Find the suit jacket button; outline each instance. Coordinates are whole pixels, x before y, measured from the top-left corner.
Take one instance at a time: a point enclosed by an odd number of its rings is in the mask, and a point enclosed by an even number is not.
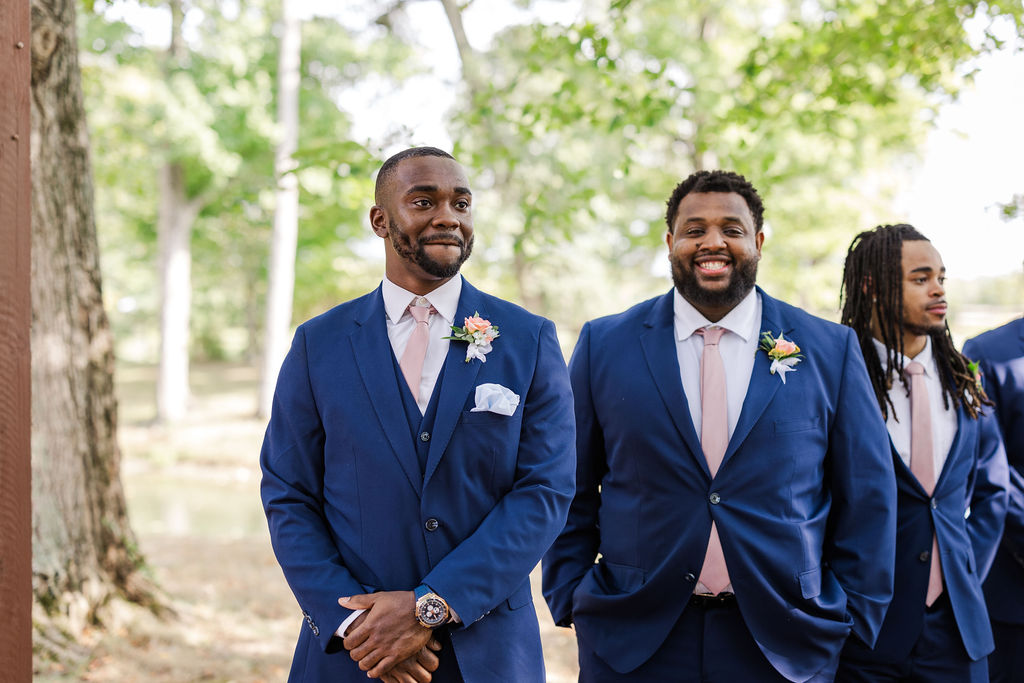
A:
[[[425,523],[425,529],[428,531],[435,531],[439,527],[439,523],[437,519],[433,518],[429,518]]]
[[[933,510],[938,508],[937,503],[937,502],[933,497],[930,501],[930,506]]]
[[[930,556],[930,552],[928,551],[924,551],[919,554],[919,561],[923,563],[925,563],[929,561]]]
[[[718,492],[714,492],[709,495],[709,500],[711,504],[716,505],[720,502],[721,498]]]
[[[687,573],[684,578],[686,582],[692,583],[696,582],[697,578],[693,573]]]
[[[429,432],[425,431],[419,435],[419,439],[423,442],[427,442],[430,440],[431,436]]]

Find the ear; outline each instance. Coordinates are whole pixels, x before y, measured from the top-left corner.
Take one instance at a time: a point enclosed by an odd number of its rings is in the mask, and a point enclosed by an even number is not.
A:
[[[665,236],[665,241],[670,252],[672,250],[674,241],[674,236],[672,230],[667,230]]]
[[[762,250],[762,246],[765,238],[765,234],[763,229],[758,231],[755,237],[756,247],[758,258],[760,260]]]
[[[386,211],[378,205],[373,205],[370,210],[369,215],[371,226],[374,232],[378,237],[385,238],[388,236],[388,221]]]

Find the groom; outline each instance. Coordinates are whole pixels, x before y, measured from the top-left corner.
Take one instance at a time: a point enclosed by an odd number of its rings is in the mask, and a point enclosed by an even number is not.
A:
[[[304,616],[289,681],[365,681],[367,676],[396,681],[543,681],[545,677],[539,632],[528,575],[563,525],[573,490],[574,428],[568,374],[551,322],[474,288],[458,274],[473,246],[472,195],[463,169],[448,153],[429,147],[408,149],[386,160],[378,175],[370,225],[385,244],[385,278],[379,288],[300,325],[281,371],[261,456],[263,500],[275,552]]]

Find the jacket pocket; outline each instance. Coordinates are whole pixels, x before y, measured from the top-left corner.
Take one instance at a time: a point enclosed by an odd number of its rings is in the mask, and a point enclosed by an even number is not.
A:
[[[819,566],[803,572],[798,575],[802,596],[806,599],[813,599],[818,597],[821,593],[821,571]]]
[[[820,416],[810,418],[800,418],[776,420],[773,424],[773,432],[776,434],[783,434],[815,430],[819,429],[821,422]]]
[[[608,578],[610,586],[614,592],[623,593],[631,593],[636,591],[645,583],[646,573],[641,569],[636,567],[605,561],[603,559],[601,563]]]
[[[532,602],[531,583],[527,580],[517,588],[507,600],[507,605],[510,610],[516,610]]]

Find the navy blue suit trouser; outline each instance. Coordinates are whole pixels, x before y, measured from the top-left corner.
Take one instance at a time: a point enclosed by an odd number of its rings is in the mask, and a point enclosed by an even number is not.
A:
[[[884,661],[862,643],[854,639],[848,640],[842,655],[836,679],[836,683],[988,683],[987,657],[973,662],[967,654],[947,594],[943,593],[931,607],[926,610],[922,631],[909,656],[898,662]]]
[[[662,681],[677,683],[736,683],[740,681],[763,683],[789,683],[772,666],[758,647],[745,624],[735,601],[723,604],[701,605],[692,604],[688,605],[663,644],[650,659],[634,671],[623,674],[614,671],[579,638],[580,683],[618,683]],[[830,682],[834,676],[830,672],[826,675],[815,676],[809,683]]]

